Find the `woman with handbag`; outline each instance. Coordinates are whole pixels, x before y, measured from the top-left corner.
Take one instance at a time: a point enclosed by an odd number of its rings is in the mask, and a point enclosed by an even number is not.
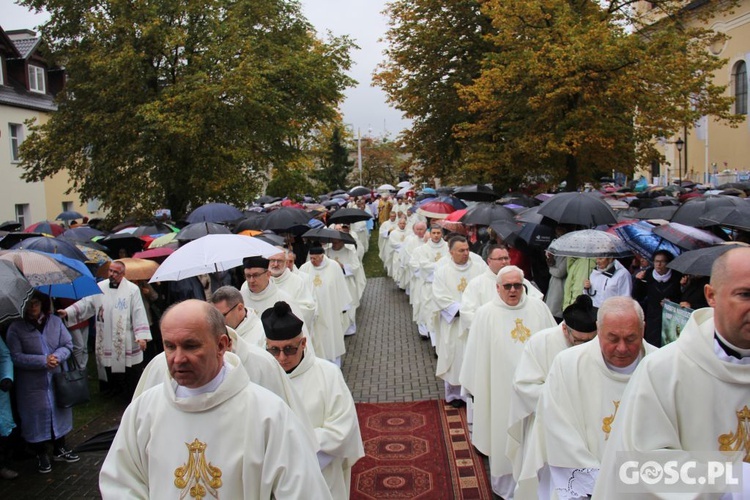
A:
[[[44,310],[43,304],[49,305],[49,298],[39,292],[35,292],[26,304],[23,319],[17,320],[9,326],[7,333],[7,343],[15,369],[15,380],[18,410],[20,415],[22,435],[35,451],[38,459],[38,472],[47,473],[51,471],[50,450],[54,461],[77,462],[79,457],[66,448],[64,438],[72,429],[72,408],[62,408],[57,405],[53,382],[53,374],[62,371],[62,365],[71,355],[73,349],[72,338],[61,319]]]

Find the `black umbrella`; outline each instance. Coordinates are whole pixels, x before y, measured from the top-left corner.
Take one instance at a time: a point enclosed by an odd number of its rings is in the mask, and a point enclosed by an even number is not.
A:
[[[488,226],[507,243],[512,243],[513,241],[518,235],[522,228],[523,227],[514,222],[505,220],[495,220]]]
[[[517,215],[516,219],[521,222],[541,223],[544,218],[544,216],[538,213],[540,206],[536,206],[527,209]]]
[[[533,207],[539,204],[537,200],[522,193],[507,193],[500,198],[497,202],[504,205],[509,204],[513,204],[522,206],[527,207]]]
[[[634,218],[643,220],[654,219],[661,219],[670,221],[679,207],[675,205],[667,205],[665,206],[661,206],[642,209],[635,213]]]
[[[142,236],[161,235],[170,233],[174,231],[173,227],[167,224],[157,222],[153,222],[155,223],[144,225],[138,226],[131,234],[134,236]]]
[[[749,245],[742,243],[725,243],[716,246],[685,252],[678,256],[666,266],[684,274],[703,276],[711,276],[711,269],[714,261],[720,256],[726,252],[734,248],[747,248]]]
[[[0,234],[0,248],[5,249],[9,249],[21,241],[26,239],[40,237],[44,236],[40,233],[11,232],[2,231]]]
[[[372,193],[370,189],[363,186],[356,186],[351,189],[347,192],[351,196],[366,196]]]
[[[617,220],[616,216],[608,204],[601,199],[588,193],[570,192],[565,192],[557,194],[540,205],[538,213],[562,224],[568,224],[588,227],[590,228],[606,224],[615,224]]]
[[[744,206],[734,206],[718,207],[711,210],[698,219],[705,224],[713,224],[748,231],[750,231],[750,203],[745,202]]]
[[[328,223],[331,224],[336,223],[349,224],[372,219],[372,215],[365,211],[354,208],[341,208],[328,217]]]
[[[692,199],[681,205],[672,218],[670,222],[675,222],[696,227],[705,227],[715,225],[715,223],[703,221],[700,218],[715,208],[729,206],[743,206],[747,204],[743,199],[730,196],[707,196],[703,198]]]
[[[528,244],[528,245],[546,249],[555,238],[555,227],[541,223],[527,222],[516,236]]]
[[[311,229],[301,235],[303,238],[307,238],[312,240],[316,240],[322,243],[329,243],[334,240],[343,241],[346,243],[356,245],[354,238],[349,234],[339,231],[321,227],[317,228]]]
[[[75,211],[65,211],[61,213],[54,219],[58,220],[62,220],[66,221],[69,220],[82,219],[83,215]]]
[[[263,222],[262,229],[273,231],[277,233],[299,232],[301,227],[307,226],[311,217],[306,211],[301,209],[288,207],[283,207],[268,213]]]
[[[197,223],[190,224],[179,232],[175,238],[181,242],[191,241],[210,234],[231,234],[230,230],[224,226],[213,222],[199,222]]]
[[[10,220],[0,223],[0,231],[4,231],[8,232],[19,231],[21,230],[23,225],[19,222]]]
[[[99,236],[104,236],[105,233],[96,229],[86,226],[81,226],[66,230],[61,236],[63,238],[69,241],[86,242],[90,241],[93,238]]]
[[[132,255],[143,250],[145,245],[145,241],[134,235],[127,233],[115,233],[98,240],[98,243],[104,245],[109,249],[108,254],[113,257],[118,257],[121,249],[124,249],[128,255]]]
[[[73,243],[57,238],[53,238],[42,236],[30,238],[21,241],[12,247],[12,249],[18,249],[33,250],[62,255],[85,263],[87,259],[84,253],[76,247]]]
[[[346,194],[347,192],[341,189],[337,189],[333,191],[328,193],[327,194],[331,196]]]
[[[77,446],[73,451],[77,453],[96,451],[106,451],[110,448],[119,427],[116,427],[111,429],[98,433]]]
[[[258,212],[260,213],[256,213],[250,214],[241,221],[235,226],[234,231],[237,233],[247,230],[262,230],[263,222],[267,214]]]
[[[276,246],[284,246],[286,242],[284,237],[267,231],[253,237],[270,244]]]
[[[256,203],[257,203],[261,205],[274,203],[282,200],[282,198],[273,196],[272,196],[267,195],[259,197],[256,201],[255,199]]]
[[[491,202],[499,198],[499,197],[489,186],[481,184],[474,184],[476,185],[461,186],[454,191],[454,196],[460,199],[464,200],[480,202],[484,201]]]
[[[464,224],[479,225],[488,226],[497,221],[515,221],[515,213],[511,210],[501,205],[486,203],[481,203],[469,208],[459,221]]]

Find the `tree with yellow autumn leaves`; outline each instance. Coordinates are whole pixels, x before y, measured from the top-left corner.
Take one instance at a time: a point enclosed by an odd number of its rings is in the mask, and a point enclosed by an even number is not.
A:
[[[666,0],[651,3],[647,16],[634,8],[638,1],[488,0],[475,2],[483,15],[491,22],[491,28],[483,31],[483,41],[490,44],[480,56],[481,68],[477,76],[468,75],[454,86],[458,98],[454,111],[464,119],[452,128],[452,136],[461,150],[459,179],[490,179],[502,188],[540,179],[555,183],[566,179],[569,189],[613,170],[632,174],[635,167],[661,158],[653,139],[668,137],[707,114],[731,124],[737,120],[730,112],[732,99],[725,95],[725,88],[712,84],[712,74],[727,62],[712,55],[707,49],[720,35],[708,30],[701,21],[722,9],[731,8],[732,2],[707,2],[694,10],[685,2]],[[407,36],[399,19],[392,19],[389,41],[402,36],[401,46],[409,45],[403,39],[421,43],[415,29]],[[397,95],[383,86],[397,105],[420,97]],[[413,77],[414,68],[403,72],[402,90]],[[446,1],[439,2],[447,10],[457,2]],[[432,81],[441,81],[440,75],[432,74]],[[391,76],[381,72],[381,79]],[[431,3],[438,0],[416,0]]]

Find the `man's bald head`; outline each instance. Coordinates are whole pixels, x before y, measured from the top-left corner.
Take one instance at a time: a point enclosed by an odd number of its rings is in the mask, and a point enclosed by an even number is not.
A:
[[[165,311],[161,319],[160,325],[162,329],[167,325],[195,323],[204,328],[216,338],[226,334],[226,326],[222,314],[214,307],[210,303],[194,299],[190,299],[173,304]]]
[[[714,310],[714,325],[717,332],[727,341],[737,347],[744,349],[750,349],[750,247],[733,249],[725,253],[714,262],[710,284],[705,286],[705,295],[708,303]]]

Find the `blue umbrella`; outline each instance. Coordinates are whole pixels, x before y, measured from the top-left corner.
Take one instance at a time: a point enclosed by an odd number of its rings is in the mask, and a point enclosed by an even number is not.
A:
[[[653,233],[654,226],[644,221],[639,221],[634,223],[621,226],[614,228],[615,233],[636,253],[652,261],[654,253],[659,250],[665,250],[669,252],[674,256],[679,256],[682,252],[680,248],[658,235]]]
[[[88,226],[81,226],[66,230],[61,236],[62,237],[68,240],[78,241],[82,241],[86,242],[97,236],[104,236],[105,234],[103,232]]]
[[[190,223],[203,222],[223,222],[235,220],[243,218],[242,212],[236,208],[230,205],[222,203],[210,203],[194,209],[188,216],[186,220]]]
[[[36,289],[50,296],[60,298],[79,299],[84,297],[101,293],[101,291],[94,277],[86,265],[78,260],[66,257],[60,254],[40,252],[68,266],[81,273],[81,276],[68,283],[36,286]]]

